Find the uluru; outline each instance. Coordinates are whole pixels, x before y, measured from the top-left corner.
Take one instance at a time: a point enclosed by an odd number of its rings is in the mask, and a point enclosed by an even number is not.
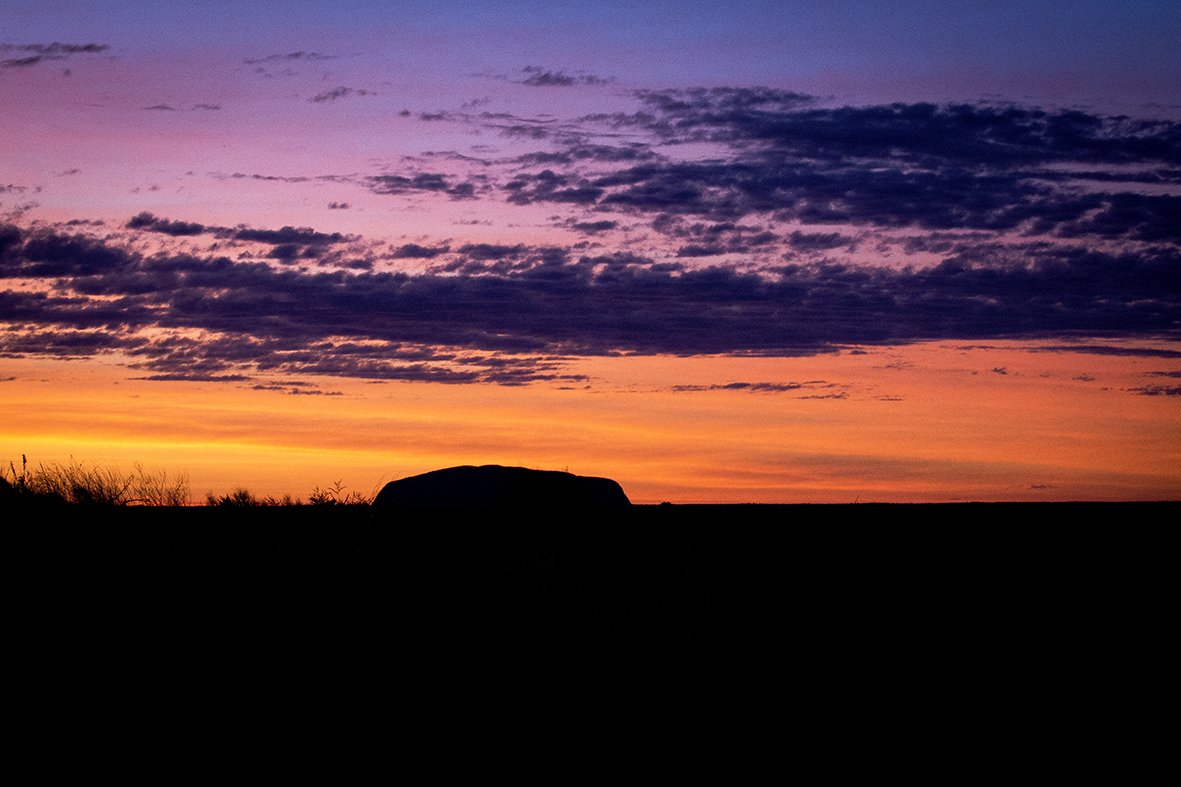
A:
[[[473,506],[530,508],[545,507],[550,508],[628,506],[630,501],[619,484],[611,479],[576,475],[568,472],[539,470],[495,465],[472,466],[466,465],[438,470],[393,481],[385,485],[374,501],[373,506]]]

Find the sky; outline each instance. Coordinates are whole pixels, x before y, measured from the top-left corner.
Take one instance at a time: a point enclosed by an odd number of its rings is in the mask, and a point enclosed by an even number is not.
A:
[[[292,2],[0,2],[0,460],[168,469],[187,474],[196,498],[244,486],[259,494],[303,496],[337,482],[366,495],[397,478],[460,464],[504,464],[614,478],[636,503],[811,503],[1181,499],[1181,68],[1181,6],[1174,2],[827,2]]]

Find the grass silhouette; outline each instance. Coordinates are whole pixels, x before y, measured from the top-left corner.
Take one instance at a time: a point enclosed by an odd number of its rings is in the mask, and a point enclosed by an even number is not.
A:
[[[259,497],[243,487],[238,487],[229,494],[218,496],[211,492],[206,494],[206,504],[210,506],[227,507],[290,506],[304,505],[301,498],[292,498],[290,494],[285,494],[281,499],[273,496]],[[373,495],[366,496],[356,492],[346,492],[346,488],[339,479],[330,487],[323,489],[315,487],[309,497],[307,505],[319,506],[345,505],[350,506],[367,506],[373,501]]]
[[[88,466],[71,458],[68,464],[39,464],[36,470],[30,470],[26,456],[22,454],[22,465],[19,472],[10,460],[8,470],[0,469],[0,481],[8,493],[27,499],[59,500],[70,504],[108,506],[143,505],[154,506],[181,506],[190,504],[190,494],[187,474],[182,473],[170,476],[166,470],[147,471],[138,462],[134,466],[134,472],[126,474],[113,467]]]
[[[26,501],[54,502],[93,506],[145,506],[164,507],[187,506],[193,504],[187,473],[170,474],[163,470],[147,470],[139,463],[133,464],[134,472],[126,474],[113,467],[88,466],[71,458],[68,464],[39,464],[36,469],[30,468],[26,454],[22,458],[20,470],[10,461],[7,468],[0,468],[0,495]],[[303,500],[289,495],[259,497],[244,487],[237,487],[231,492],[220,496],[210,492],[206,493],[205,505],[223,507],[299,506],[305,504]],[[347,490],[340,479],[327,488],[314,487],[306,504],[316,506],[367,506],[375,496]]]

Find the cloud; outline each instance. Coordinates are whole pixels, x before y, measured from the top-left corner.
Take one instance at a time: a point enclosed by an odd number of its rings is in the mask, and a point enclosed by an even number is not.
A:
[[[29,53],[22,56],[0,60],[0,70],[15,68],[27,68],[48,60],[61,60],[76,54],[93,54],[108,50],[110,45],[93,43],[85,44],[66,44],[55,42],[50,44],[0,45],[0,52],[14,52]]]
[[[1181,244],[1181,195],[1142,192],[1145,184],[1181,183],[1181,123],[1007,106],[911,104],[825,108],[809,95],[764,88],[715,88],[636,92],[642,112],[584,115],[575,126],[534,123],[487,113],[481,118],[505,134],[549,142],[554,149],[517,155],[518,165],[547,167],[541,173],[521,173],[505,184],[510,202],[565,201],[619,213],[655,213],[725,222],[763,215],[785,222],[941,232],[1013,232],[1058,239]],[[847,233],[797,231],[791,251],[810,254],[846,244]],[[705,160],[674,156],[685,143],[708,143],[722,153]],[[580,162],[623,165],[590,175],[573,171]]]
[[[342,243],[350,238],[339,233],[321,233],[305,227],[297,228],[289,226],[284,226],[280,230],[240,229],[233,233],[233,237],[239,240],[254,241],[276,245],[304,245],[321,246]]]
[[[612,163],[650,161],[659,158],[648,143],[632,142],[611,145],[587,142],[577,138],[563,142],[560,151],[533,152],[520,155],[515,160],[517,164],[538,166],[561,165],[570,165],[580,162],[591,162]],[[534,126],[501,127],[501,132],[508,136],[522,136],[537,139],[547,139],[554,135],[550,129]]]
[[[676,392],[717,391],[721,390],[738,391],[753,393],[783,393],[791,391],[808,391],[818,389],[829,389],[843,386],[821,380],[817,381],[779,383],[765,382],[752,383],[746,382],[734,382],[723,384],[699,385],[677,385],[670,389]],[[844,398],[845,394],[841,392],[831,394],[803,396],[799,398]]]
[[[360,96],[375,95],[375,93],[361,89],[355,89],[342,86],[339,86],[331,90],[320,93],[309,99],[310,102],[317,103],[321,103],[333,101],[349,96]]]
[[[894,104],[863,107],[815,108],[813,97],[765,88],[717,88],[692,90],[642,91],[636,95],[654,112],[649,119],[621,116],[619,120],[646,126],[671,141],[712,141],[732,143],[758,143],[763,151],[795,154],[832,162],[848,162],[865,158],[925,164],[1004,167],[1027,166],[1059,161],[1075,161],[1092,163],[1181,162],[1181,132],[1176,122],[1104,117],[1075,110],[1052,112],[1034,108],[979,105]]]
[[[910,104],[824,108],[814,97],[765,87],[635,92],[642,112],[587,115],[569,122],[550,117],[525,118],[503,113],[421,113],[421,119],[472,123],[545,147],[500,160],[445,156],[479,170],[468,175],[424,169],[351,179],[382,195],[442,194],[454,200],[477,200],[498,194],[511,205],[553,204],[560,211],[592,210],[601,215],[577,219],[583,233],[596,221],[619,221],[619,216],[651,216],[654,230],[683,238],[678,247],[682,258],[777,252],[782,256],[828,257],[855,252],[872,231],[886,231],[876,242],[898,247],[898,233],[909,233],[900,250],[907,254],[977,253],[983,243],[1004,234],[1070,245],[1103,245],[1108,252],[1125,243],[1181,245],[1181,195],[1143,188],[1181,182],[1181,124],[1011,106]],[[736,228],[713,236],[687,232],[694,223]],[[709,143],[711,157],[705,160],[682,143]],[[327,101],[350,94],[342,87],[320,95]],[[556,73],[531,66],[533,76]],[[781,235],[775,225],[795,225]]]
[[[0,351],[8,355],[82,356],[119,351],[150,373],[198,376],[250,375],[262,371],[385,379],[512,384],[573,379],[563,371],[564,357],[620,353],[810,355],[852,346],[944,339],[1100,336],[1176,337],[1181,318],[1180,252],[1117,255],[1078,249],[1045,248],[1022,266],[945,263],[928,269],[900,270],[835,264],[785,265],[758,274],[723,265],[689,269],[626,253],[575,257],[569,249],[523,245],[465,244],[457,249],[404,245],[401,253],[452,257],[436,270],[415,274],[340,269],[309,272],[211,256],[138,254],[110,240],[6,227],[0,233],[0,277],[44,282],[46,291],[11,289],[0,292],[0,319],[11,327],[0,337]],[[239,230],[238,235],[284,248],[283,238],[296,238],[292,253],[339,237],[305,228],[275,231]],[[1120,352],[1081,343],[1080,352]],[[1181,353],[1141,350],[1156,357],[1175,357]]]
[[[258,390],[277,391],[285,393],[288,395],[312,395],[343,396],[343,391],[334,391],[328,392],[317,390],[302,390],[298,387],[292,387],[288,390],[286,385],[306,385],[306,383],[288,383],[285,385],[262,385],[262,384],[251,386],[251,390]]]
[[[655,212],[703,217],[717,221],[733,220],[760,213],[773,214],[778,221],[935,230],[970,229],[996,232],[1021,230],[1063,238],[1092,237],[1176,243],[1181,241],[1181,196],[1058,192],[1026,175],[946,169],[918,171],[897,167],[850,166],[826,167],[778,157],[760,164],[742,162],[646,164],[628,168],[590,181],[590,187],[601,189],[600,208],[637,212]]]
[[[746,253],[763,249],[780,241],[779,236],[758,226],[744,225],[731,222],[708,223],[700,222],[689,224],[682,217],[662,213],[652,223],[653,229],[666,236],[692,242],[678,249],[676,257],[696,257],[717,255],[729,253]]]
[[[440,255],[449,251],[449,246],[431,247],[426,247],[416,244],[410,243],[398,247],[392,254],[393,258],[410,259],[430,259]]]
[[[454,199],[465,199],[474,197],[475,189],[473,184],[464,182],[452,184],[448,176],[438,173],[420,173],[410,176],[389,174],[369,177],[365,180],[373,193],[393,195],[414,192],[435,192],[448,194]]]
[[[131,378],[131,379],[151,381],[175,381],[198,382],[243,382],[250,381],[250,377],[239,375],[218,375],[195,373],[188,374],[180,373],[170,373]]]
[[[1073,353],[1078,353],[1127,357],[1142,357],[1181,358],[1181,350],[1175,350],[1159,348],[1122,346],[1071,344],[1067,349]],[[1063,347],[1052,346],[1032,348],[1037,351],[1058,352],[1064,351]]]
[[[78,235],[70,236],[49,232],[22,233],[18,228],[8,226],[0,234],[0,249],[4,251],[3,262],[0,266],[0,278],[23,277],[36,279],[84,277],[126,270],[137,259],[135,254],[101,241]]]
[[[574,75],[568,75],[560,71],[551,71],[538,66],[525,66],[521,72],[529,75],[521,81],[521,84],[532,87],[566,87],[578,85],[605,85],[614,82],[614,78],[601,78],[592,74],[578,73]]]
[[[546,169],[534,175],[521,174],[503,187],[511,193],[508,200],[513,203],[522,205],[537,201],[562,202],[581,205],[593,205],[603,193],[603,189],[592,186],[584,179],[575,180]]]
[[[337,59],[336,55],[328,55],[316,52],[297,51],[289,54],[275,54],[259,58],[249,59],[242,61],[247,64],[258,64],[270,62],[288,62],[304,60],[311,61],[319,61]]]
[[[717,256],[725,253],[725,249],[721,246],[716,244],[704,246],[702,245],[691,244],[679,248],[676,253],[676,257],[698,257]]]
[[[548,225],[585,234],[579,243],[496,243],[427,239],[391,246],[307,228],[214,227],[140,213],[124,229],[180,237],[211,233],[223,244],[255,243],[254,260],[158,251],[151,258],[137,251],[144,243],[44,228],[0,227],[0,278],[16,283],[0,294],[0,351],[10,354],[120,354],[150,375],[215,376],[268,373],[511,385],[575,380],[564,368],[571,357],[617,353],[806,355],[856,347],[943,339],[970,342],[1020,338],[1040,349],[1063,351],[1062,339],[1076,352],[1181,358],[1181,351],[1136,344],[1176,340],[1181,322],[1181,195],[1181,124],[1014,107],[912,104],[828,108],[812,97],[773,89],[718,88],[637,93],[639,112],[585,116],[571,122],[492,115],[438,115],[514,135],[511,152],[478,160],[447,151],[421,155],[404,171],[324,178],[389,196],[430,197],[544,206]],[[391,272],[389,260],[429,260],[425,272]],[[631,252],[593,252],[619,229]],[[234,174],[227,176],[306,184],[315,178]],[[1149,385],[1133,392],[1170,396],[1171,386]],[[538,68],[525,73],[553,81],[567,75]],[[291,263],[313,260],[310,272]],[[838,389],[807,395],[842,396]]]
[[[855,243],[856,239],[836,232],[830,233],[804,233],[798,230],[792,232],[788,239],[788,244],[792,249],[805,252],[817,252],[851,245]]]
[[[166,219],[159,219],[148,212],[142,212],[130,220],[125,226],[129,229],[138,229],[162,233],[175,236],[190,236],[204,233],[207,229],[199,223],[173,222]]]
[[[716,87],[712,88],[697,88],[636,91],[636,95],[645,104],[662,115],[700,122],[712,121],[716,123],[741,117],[740,113],[751,113],[760,112],[771,115],[787,113],[815,103],[817,99],[810,95],[763,87]]]
[[[319,233],[310,228],[285,226],[278,230],[254,229],[242,226],[235,228],[208,226],[193,222],[173,221],[156,217],[149,212],[141,212],[126,223],[126,229],[159,233],[177,237],[189,237],[208,233],[216,235],[219,239],[260,243],[272,246],[265,254],[268,258],[289,262],[299,258],[309,259],[318,258],[332,259],[332,255],[327,254],[326,247],[358,240],[340,233]],[[346,267],[367,268],[371,266],[371,261],[352,259],[341,261]]]
[[[527,247],[522,244],[511,246],[482,243],[478,244],[467,244],[460,247],[457,252],[475,260],[498,260],[508,258],[515,258],[526,252]]]
[[[610,220],[601,220],[592,222],[579,222],[573,224],[573,229],[585,233],[592,234],[606,231],[614,229],[618,226],[618,222]]]
[[[1148,396],[1181,396],[1181,386],[1168,387],[1166,386],[1146,386],[1146,387],[1126,389],[1132,393]]]

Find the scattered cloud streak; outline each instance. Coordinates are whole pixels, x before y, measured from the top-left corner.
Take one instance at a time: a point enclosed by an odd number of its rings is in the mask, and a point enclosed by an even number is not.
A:
[[[0,44],[0,54],[15,54],[16,56],[0,60],[0,70],[28,68],[46,61],[60,61],[79,54],[94,54],[110,49],[109,45],[93,43],[83,44],[67,44],[55,42],[50,44],[28,44],[22,45]]]
[[[246,59],[243,63],[255,65],[265,63],[305,61],[323,61],[336,59],[336,55],[330,55],[314,52],[297,51],[286,54],[275,54],[258,58]]]
[[[529,75],[521,80],[521,84],[532,87],[569,87],[579,85],[605,85],[614,82],[614,78],[603,78],[590,74],[580,72],[572,75],[567,74],[561,71],[552,71],[539,66],[527,66],[522,69],[522,73]]]
[[[330,102],[350,96],[364,96],[375,95],[370,91],[359,89],[350,88],[343,86],[339,86],[331,90],[319,93],[308,100],[313,103],[321,103]]]

